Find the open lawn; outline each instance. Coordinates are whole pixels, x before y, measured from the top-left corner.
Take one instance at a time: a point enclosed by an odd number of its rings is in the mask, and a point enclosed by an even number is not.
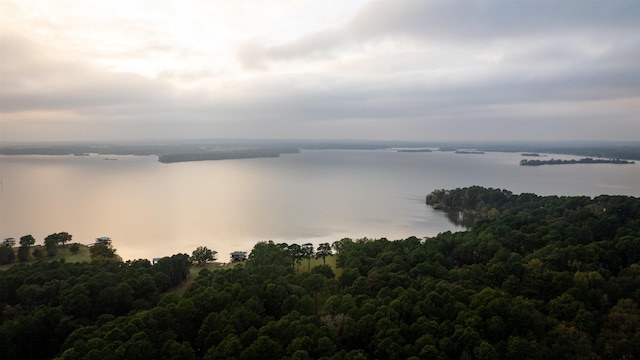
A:
[[[16,254],[16,260],[10,264],[0,265],[0,270],[5,270],[14,265],[21,264],[28,264],[40,261],[50,261],[63,259],[67,262],[91,262],[89,247],[82,245],[79,246],[79,251],[74,254],[69,250],[70,244],[66,244],[66,245],[58,247],[58,250],[55,256],[51,257],[47,256],[44,246],[38,245],[31,246],[30,250],[31,254],[35,249],[41,249],[44,255],[42,258],[37,258],[31,255],[28,261],[22,262],[17,261],[17,255],[18,247],[14,247],[13,249]]]
[[[322,258],[317,259],[313,258],[309,261],[307,260],[303,260],[299,268],[299,272],[306,272],[318,265],[323,265],[323,263],[331,267],[337,278],[342,274],[342,268],[337,268],[336,264],[336,260],[337,256],[332,255],[326,257],[324,263]]]

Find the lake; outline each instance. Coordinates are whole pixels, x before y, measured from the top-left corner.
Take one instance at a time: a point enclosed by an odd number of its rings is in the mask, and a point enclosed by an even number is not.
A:
[[[520,153],[456,154],[452,152],[404,153],[391,150],[313,150],[274,158],[160,164],[155,156],[108,156],[116,161],[105,161],[103,156],[0,156],[0,239],[32,234],[40,245],[48,234],[65,231],[73,235],[73,241],[88,244],[101,235],[111,237],[118,254],[125,259],[160,257],[182,252],[190,254],[199,245],[218,251],[220,261],[228,261],[231,251],[250,251],[256,242],[268,240],[298,244],[332,242],[344,237],[397,238],[433,236],[446,230],[459,231],[464,229],[452,223],[443,212],[433,210],[424,203],[425,195],[436,189],[477,185],[511,190],[515,193],[532,192],[541,195],[595,195],[603,194],[640,196],[640,164],[628,165],[595,164],[528,167],[519,165]],[[559,155],[548,155],[557,159],[570,159],[579,157]]]

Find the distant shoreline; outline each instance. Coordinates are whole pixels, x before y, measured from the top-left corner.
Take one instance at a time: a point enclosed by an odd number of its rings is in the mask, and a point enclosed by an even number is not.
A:
[[[393,150],[404,153],[420,153],[452,151],[462,154],[480,154],[484,152],[519,152],[526,156],[536,156],[533,154],[561,154],[597,158],[640,160],[640,142],[523,142],[519,143],[499,142],[494,143],[480,142],[401,141],[363,140],[343,140],[257,139],[200,139],[186,140],[156,140],[100,141],[8,143],[0,143],[0,155],[74,155],[80,157],[94,154],[111,157],[115,155],[160,156],[188,157],[195,159],[189,161],[199,161],[196,157],[207,157],[213,160],[228,159],[235,159],[276,156],[273,152],[283,153],[281,149],[312,150]],[[245,151],[262,152],[259,156],[240,155],[234,152]],[[236,154],[211,155],[211,153],[231,152]],[[190,154],[209,154],[208,156]]]
[[[422,152],[425,153],[434,152],[430,149],[400,149],[396,151],[398,152],[409,153],[418,153]]]
[[[630,161],[618,159],[603,159],[584,158],[577,160],[573,159],[569,160],[552,159],[548,160],[529,160],[525,159],[520,161],[520,165],[525,166],[559,165],[582,164],[617,164],[621,165],[630,164],[635,164],[635,161]]]

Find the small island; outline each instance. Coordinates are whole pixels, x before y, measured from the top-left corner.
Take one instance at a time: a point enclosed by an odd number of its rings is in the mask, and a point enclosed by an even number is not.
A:
[[[458,150],[454,153],[459,154],[484,154],[486,153],[482,151],[470,150]]]
[[[430,149],[426,149],[427,148],[423,149],[401,149],[397,150],[397,152],[412,153],[417,153],[432,152],[432,150]]]
[[[542,156],[538,153],[522,153],[521,156],[526,157],[539,157]]]
[[[578,164],[635,164],[635,161],[630,161],[618,159],[601,159],[587,158],[583,158],[578,160],[574,159],[568,160],[553,159],[547,160],[532,160],[524,159],[520,161],[520,165],[525,166],[557,165]]]
[[[236,159],[265,158],[273,158],[278,157],[282,154],[287,153],[298,153],[299,149],[290,148],[292,149],[247,149],[227,150],[213,151],[198,153],[170,154],[162,155],[159,156],[159,162],[164,163],[169,163],[193,161],[223,160]]]

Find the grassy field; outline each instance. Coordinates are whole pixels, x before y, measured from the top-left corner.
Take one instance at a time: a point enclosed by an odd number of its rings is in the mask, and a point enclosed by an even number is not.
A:
[[[40,261],[50,261],[63,259],[67,262],[90,262],[91,260],[89,249],[90,248],[84,245],[80,245],[78,253],[73,254],[69,249],[69,243],[63,247],[59,247],[56,255],[52,257],[46,256],[46,251],[42,245],[37,245],[31,246],[30,250],[31,254],[35,249],[41,249],[44,254],[42,258],[38,259],[31,255],[28,261],[24,262],[17,262],[17,255],[18,247],[14,247],[13,249],[16,254],[16,259],[14,263],[2,265],[0,266],[0,270],[5,270],[14,265],[21,264],[28,264]]]
[[[322,258],[316,259],[312,258],[309,265],[308,260],[303,260],[300,266],[299,272],[306,272],[312,269],[316,266],[321,265],[326,262],[326,265],[330,266],[337,277],[341,276],[342,270],[341,268],[337,268],[336,263],[336,256],[332,255],[333,256],[327,256],[324,263]]]

